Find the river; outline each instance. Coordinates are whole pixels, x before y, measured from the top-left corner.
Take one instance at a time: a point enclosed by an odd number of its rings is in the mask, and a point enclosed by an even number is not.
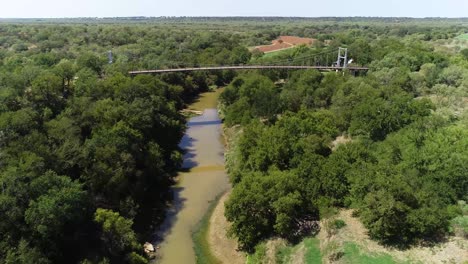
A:
[[[173,206],[167,213],[166,218],[158,233],[163,242],[158,245],[160,258],[157,263],[195,263],[195,256],[191,234],[194,228],[206,212],[211,201],[215,199],[218,195],[229,188],[228,177],[224,170],[224,145],[222,141],[222,134],[221,121],[218,115],[216,107],[217,98],[221,90],[215,92],[203,94],[198,101],[191,105],[190,109],[203,111],[202,115],[190,118],[187,124],[188,128],[179,145],[186,150],[183,167],[189,171],[180,173],[177,185],[173,187],[174,199]]]

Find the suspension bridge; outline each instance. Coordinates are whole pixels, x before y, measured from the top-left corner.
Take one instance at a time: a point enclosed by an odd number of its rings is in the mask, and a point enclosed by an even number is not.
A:
[[[321,71],[342,71],[346,70],[353,73],[360,72],[364,72],[369,70],[369,68],[360,66],[352,66],[352,59],[348,61],[348,52],[347,48],[339,48],[338,51],[331,51],[309,55],[273,61],[270,61],[258,64],[224,65],[189,65],[185,63],[170,63],[171,66],[166,68],[147,70],[130,71],[129,75],[150,74],[170,73],[177,72],[210,71],[215,70],[249,70],[254,69],[258,70],[265,69],[315,69]],[[337,61],[329,61],[329,58],[333,58],[335,53],[336,55]]]

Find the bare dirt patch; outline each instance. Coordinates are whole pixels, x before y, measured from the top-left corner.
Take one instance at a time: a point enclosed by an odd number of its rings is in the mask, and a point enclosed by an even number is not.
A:
[[[332,141],[331,145],[331,149],[334,151],[339,145],[348,143],[352,141],[353,140],[349,137],[345,135],[340,135],[342,136],[338,136],[334,141]]]
[[[226,219],[224,215],[224,204],[228,197],[229,197],[230,191],[222,196],[219,201],[214,210],[210,219],[209,227],[208,232],[208,240],[212,254],[223,263],[242,264],[246,262],[246,258],[243,252],[237,250],[238,246],[236,240],[227,237],[227,231],[230,227],[230,223]]]
[[[278,43],[276,44],[260,46],[256,47],[256,49],[262,52],[267,53],[281,50],[290,48],[294,47],[292,45],[285,43]]]
[[[254,47],[258,50],[265,53],[272,52],[280,50],[294,47],[298,45],[307,45],[309,46],[313,44],[316,40],[317,39],[308,38],[304,38],[293,36],[281,36],[277,39],[273,40],[271,45],[265,45]]]

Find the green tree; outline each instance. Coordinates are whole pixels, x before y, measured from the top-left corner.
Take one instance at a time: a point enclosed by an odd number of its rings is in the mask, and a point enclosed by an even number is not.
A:
[[[65,223],[72,225],[80,222],[83,215],[85,203],[85,192],[81,189],[81,185],[72,181],[68,178],[63,176],[59,176],[52,172],[47,173],[33,181],[31,184],[32,193],[37,193],[37,198],[31,201],[28,208],[25,213],[25,220],[32,230],[45,240],[52,239],[56,239],[62,235],[65,227]]]
[[[236,236],[241,247],[249,251],[262,239],[266,238],[275,234],[286,236],[291,235],[296,226],[296,222],[300,216],[304,200],[300,194],[301,181],[297,176],[290,172],[271,171],[266,174],[258,173],[254,173],[244,176],[243,180],[239,183],[233,191],[226,205],[225,215],[232,224],[229,233]]]
[[[54,68],[56,74],[62,78],[62,85],[64,90],[65,88],[66,87],[70,87],[71,82],[73,79],[76,73],[75,66],[71,61],[67,60],[61,60]]]
[[[468,60],[468,50],[466,47],[464,50],[463,48],[460,52],[464,58]]]
[[[27,91],[27,97],[28,99],[36,110],[41,110],[45,108],[50,108],[55,115],[62,110],[65,105],[65,95],[63,90],[62,81],[59,77],[51,73],[44,73],[39,76],[32,82],[32,86],[30,90],[31,91]]]
[[[231,63],[235,65],[240,64],[245,64],[249,62],[252,55],[251,54],[246,47],[238,46],[231,51],[230,59]]]
[[[4,260],[5,264],[47,264],[51,262],[44,256],[41,253],[38,249],[30,246],[25,240],[21,240],[18,245],[18,246],[9,250]]]
[[[95,222],[99,224],[102,229],[102,236],[101,238],[106,246],[108,251],[114,256],[118,256],[124,253],[133,251],[138,249],[138,242],[136,238],[136,235],[132,229],[133,221],[120,216],[118,212],[113,212],[115,211],[99,208],[95,212],[94,218]]]
[[[93,53],[83,53],[78,59],[77,62],[79,68],[83,68],[85,67],[90,69],[94,71],[96,74],[101,75],[103,70],[103,68],[106,62],[106,60],[104,57],[100,57]]]

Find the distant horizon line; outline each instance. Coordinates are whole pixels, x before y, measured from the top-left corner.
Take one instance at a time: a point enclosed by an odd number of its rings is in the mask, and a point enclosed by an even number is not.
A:
[[[332,18],[387,18],[410,19],[467,19],[468,17],[439,17],[435,16],[423,17],[397,16],[309,16],[277,16],[273,15],[261,16],[243,16],[239,15],[217,16],[208,16],[203,16],[102,16],[104,17],[96,16],[83,16],[61,17],[0,17],[1,20],[16,19],[22,19],[26,20],[33,19],[110,19],[129,18],[152,19],[157,18],[161,19],[188,18],[292,18],[309,19]]]

